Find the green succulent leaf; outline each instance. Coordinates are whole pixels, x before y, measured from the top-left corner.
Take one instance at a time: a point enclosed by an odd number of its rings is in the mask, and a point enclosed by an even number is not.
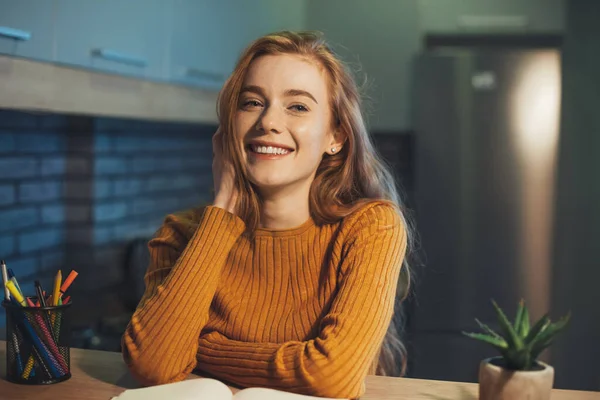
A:
[[[494,337],[503,339],[502,338],[502,336],[500,335],[492,329],[487,325],[483,323],[476,318],[475,319],[476,322],[482,330],[486,331],[486,332]]]
[[[542,332],[547,328],[550,323],[550,320],[548,314],[546,314],[539,320],[534,325],[530,330],[524,340],[525,346],[530,346],[533,340]]]
[[[531,357],[532,360],[536,360],[543,351],[550,346],[553,342],[553,337],[545,342],[538,345],[530,351]]]
[[[517,350],[523,349],[523,342],[516,332],[509,320],[502,310],[493,299],[492,303],[496,311],[498,316],[498,320],[501,328],[504,331],[507,344],[511,347],[513,347]]]
[[[523,311],[520,329],[518,332],[521,338],[524,339],[526,338],[529,332],[530,328],[530,319],[528,310],[526,306],[525,306]]]
[[[519,333],[521,328],[522,318],[524,307],[524,301],[525,300],[521,299],[518,306],[515,318],[515,320],[513,325],[515,332]]]
[[[549,346],[555,336],[566,327],[570,319],[571,313],[561,319],[555,323],[551,323],[547,325],[547,327],[536,336],[529,345],[532,353],[540,354],[545,348]]]
[[[478,333],[461,332],[465,335],[471,338],[484,342],[493,346],[502,352],[508,349],[508,344],[503,338],[499,337],[495,337],[491,335]]]

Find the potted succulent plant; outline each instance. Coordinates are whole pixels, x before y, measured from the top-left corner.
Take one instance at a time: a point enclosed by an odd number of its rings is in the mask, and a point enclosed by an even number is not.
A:
[[[538,356],[552,343],[557,333],[565,328],[570,318],[570,313],[553,324],[547,314],[531,327],[528,309],[522,299],[518,307],[514,323],[510,322],[505,314],[493,300],[492,303],[496,311],[501,333],[497,333],[488,326],[476,319],[477,323],[485,333],[474,333],[462,332],[467,336],[484,342],[492,346],[500,352],[501,356],[483,360],[480,365],[479,372],[479,400],[549,400],[554,380],[554,367],[537,360]]]

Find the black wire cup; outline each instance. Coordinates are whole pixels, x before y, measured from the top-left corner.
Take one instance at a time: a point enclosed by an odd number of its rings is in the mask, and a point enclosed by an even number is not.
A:
[[[70,379],[70,324],[68,312],[71,303],[56,306],[38,307],[23,307],[12,302],[3,301],[2,305],[6,310],[7,346],[7,379],[11,382],[22,384],[38,385],[58,383]],[[35,304],[38,298],[31,297]]]

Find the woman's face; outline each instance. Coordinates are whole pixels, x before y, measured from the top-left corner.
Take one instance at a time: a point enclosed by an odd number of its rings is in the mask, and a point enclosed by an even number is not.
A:
[[[242,87],[234,124],[237,140],[242,149],[242,162],[246,167],[249,179],[263,192],[275,189],[301,187],[308,189],[325,152],[331,154],[332,147],[340,148],[333,135],[330,106],[325,73],[312,62],[295,55],[267,55],[254,60],[248,70]]]

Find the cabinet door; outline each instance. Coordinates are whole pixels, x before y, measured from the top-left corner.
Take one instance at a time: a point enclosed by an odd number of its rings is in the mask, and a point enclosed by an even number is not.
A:
[[[88,0],[57,0],[56,57],[57,62],[121,74],[138,76],[143,78],[156,79],[164,78],[164,67],[166,44],[167,3],[163,0],[104,0],[100,1]]]
[[[259,0],[251,1],[223,0],[218,1],[206,0],[171,0],[171,38],[169,58],[169,74],[170,80],[187,84],[197,84],[207,88],[218,88],[233,69],[237,60],[244,48],[261,35],[271,32],[286,29],[296,30],[304,28],[304,16],[306,11],[303,2],[288,2],[277,0]]]
[[[231,26],[227,22],[229,18],[229,13],[235,13],[237,8],[228,9],[221,1],[195,0],[171,0],[171,21],[170,25],[171,29],[169,60],[169,70],[168,74],[171,81],[187,84],[196,84],[217,89],[223,81],[229,67],[226,54],[231,50],[223,46],[224,42],[223,33]]]
[[[54,0],[0,0],[0,53],[16,56],[48,61],[53,59],[54,20],[53,9],[55,4]]]

